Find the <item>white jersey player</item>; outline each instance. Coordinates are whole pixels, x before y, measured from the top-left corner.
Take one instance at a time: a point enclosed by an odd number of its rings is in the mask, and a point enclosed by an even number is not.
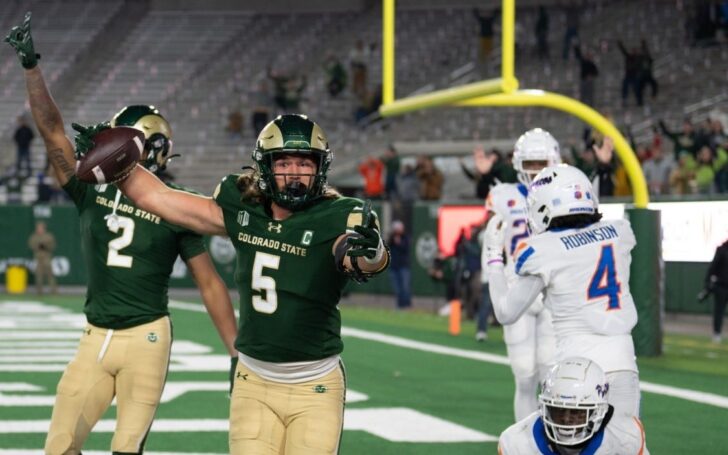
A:
[[[607,401],[610,392],[610,386],[602,369],[593,361],[580,357],[570,357],[559,362],[548,374],[539,397],[540,409],[505,430],[499,438],[499,455],[575,455],[579,454],[610,455],[649,455],[645,443],[645,436],[642,424],[637,417],[617,414]]]
[[[627,220],[602,221],[589,179],[578,169],[566,164],[545,168],[531,184],[529,196],[529,223],[534,234],[518,246],[515,256],[516,283],[508,289],[502,265],[498,263],[498,247],[502,244],[504,224],[499,217],[494,216],[486,231],[485,248],[489,257],[489,276],[495,314],[503,324],[514,322],[526,312],[536,296],[543,292],[545,306],[551,310],[556,338],[556,361],[572,356],[582,356],[597,362],[605,371],[610,384],[610,401],[617,413],[638,416],[640,396],[638,374],[631,331],[637,320],[637,313],[629,288],[631,251],[635,245],[635,237]]]
[[[547,131],[537,128],[523,134],[515,144],[513,160],[521,184],[501,183],[492,188],[486,201],[486,211],[499,215],[505,223],[504,242],[502,248],[505,252],[506,264],[505,271],[508,281],[511,285],[516,279],[513,257],[519,244],[529,236],[527,203],[526,198],[528,193],[527,186],[538,172],[546,166],[553,165],[561,162],[558,142]],[[515,381],[514,411],[516,420],[520,420],[536,410],[538,385],[553,362],[555,347],[555,341],[550,312],[544,308],[541,297],[538,296],[528,312],[516,321],[503,327],[508,356]],[[483,274],[487,269],[487,261],[485,249],[483,249]],[[490,294],[493,299],[494,290],[490,289]]]

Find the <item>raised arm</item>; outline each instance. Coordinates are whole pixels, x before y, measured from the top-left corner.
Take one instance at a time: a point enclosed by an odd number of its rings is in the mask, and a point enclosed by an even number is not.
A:
[[[140,208],[159,216],[169,223],[184,227],[201,234],[216,235],[227,235],[225,228],[222,210],[212,198],[173,189],[167,186],[152,173],[138,164],[127,178],[116,184],[120,190]]]
[[[46,152],[60,184],[64,186],[74,174],[76,161],[72,144],[65,134],[63,119],[60,112],[47,87],[38,63],[39,55],[35,53],[30,27],[31,14],[27,12],[23,24],[12,28],[5,40],[15,50],[22,65],[25,69],[25,76],[28,99],[34,120],[46,146]]]

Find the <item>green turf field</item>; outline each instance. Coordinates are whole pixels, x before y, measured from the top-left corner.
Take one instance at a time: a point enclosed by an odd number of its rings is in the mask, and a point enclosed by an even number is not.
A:
[[[474,326],[465,323],[461,337],[448,336],[444,319],[428,314],[342,306],[345,344],[344,360],[347,368],[349,395],[342,447],[342,454],[496,454],[495,437],[512,422],[513,385],[499,329],[491,329],[487,343],[474,342]],[[80,315],[82,298],[66,297],[42,298],[0,296],[0,455],[31,455],[41,454],[56,384],[66,363],[72,356],[84,318]],[[728,454],[728,345],[712,345],[707,337],[667,335],[664,357],[639,360],[643,385],[642,414],[651,454]],[[168,384],[144,453],[203,454],[224,454],[227,450],[227,357],[201,305],[172,302],[175,342]],[[108,453],[113,429],[113,406],[88,440],[83,454]]]

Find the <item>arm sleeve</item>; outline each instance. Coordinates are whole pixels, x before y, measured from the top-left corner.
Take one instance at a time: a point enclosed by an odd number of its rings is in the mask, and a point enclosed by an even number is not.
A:
[[[488,274],[490,295],[496,317],[503,324],[511,324],[517,321],[520,317],[530,306],[545,287],[543,280],[538,276],[532,276],[520,277],[509,290],[502,264],[489,267]]]
[[[202,236],[191,231],[184,231],[178,235],[178,242],[180,254],[181,257],[185,262],[194,257],[207,251]]]

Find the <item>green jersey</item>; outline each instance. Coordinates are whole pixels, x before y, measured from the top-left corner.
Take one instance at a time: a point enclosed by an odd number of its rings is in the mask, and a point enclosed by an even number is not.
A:
[[[361,223],[362,200],[349,198],[324,199],[301,211],[294,212],[285,220],[276,221],[268,213],[263,204],[241,202],[241,193],[236,185],[237,175],[230,175],[223,179],[215,192],[214,199],[222,209],[226,230],[237,252],[235,279],[240,295],[240,325],[236,342],[237,351],[259,360],[276,363],[319,360],[339,353],[344,349],[340,334],[341,324],[340,313],[337,306],[349,277],[337,269],[333,253],[334,242],[350,227]]]
[[[112,185],[90,185],[80,182],[74,175],[63,188],[73,200],[79,212],[83,254],[89,277],[84,311],[90,324],[105,328],[121,329],[135,326],[152,321],[168,314],[168,290],[169,278],[178,254],[185,261],[204,252],[205,247],[201,236],[183,228],[167,223],[157,216],[136,207]],[[115,217],[111,216],[118,193],[119,197]]]

